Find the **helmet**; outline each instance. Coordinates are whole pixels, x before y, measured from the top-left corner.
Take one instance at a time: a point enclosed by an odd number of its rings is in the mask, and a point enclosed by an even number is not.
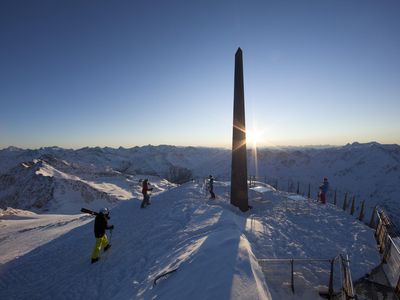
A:
[[[100,213],[104,215],[108,215],[109,213],[109,209],[107,208],[102,208],[100,211]]]

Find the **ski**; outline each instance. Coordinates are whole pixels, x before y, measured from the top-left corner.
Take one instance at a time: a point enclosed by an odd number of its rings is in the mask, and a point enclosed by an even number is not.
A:
[[[160,274],[161,275],[156,276],[155,280],[154,278],[153,286],[156,286],[157,285],[157,281],[161,278],[166,276],[177,271],[178,269],[179,268],[174,268],[176,269],[173,269],[164,273]]]
[[[83,208],[81,208],[81,212],[86,213],[93,215],[98,215],[98,213],[89,209]]]

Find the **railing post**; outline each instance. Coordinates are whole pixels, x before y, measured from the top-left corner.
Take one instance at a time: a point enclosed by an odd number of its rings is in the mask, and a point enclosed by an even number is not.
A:
[[[295,292],[294,287],[294,261],[295,260],[291,259],[291,288],[293,293]]]
[[[400,297],[400,274],[399,277],[395,290],[395,293],[397,297]]]
[[[299,186],[299,182],[297,182],[297,188],[296,193],[299,194],[300,193]]]
[[[379,242],[379,238],[382,226],[382,218],[381,220],[380,216],[379,212],[377,213],[379,217],[378,218],[378,222],[376,228],[375,235],[377,238],[378,244]]]
[[[334,292],[333,287],[333,277],[334,267],[334,263],[335,259],[333,259],[329,262],[331,263],[330,276],[329,280],[328,295],[328,299],[333,299]]]
[[[350,291],[349,290],[350,295],[350,299],[354,299],[355,297],[355,295],[353,285],[351,273],[350,268],[350,261],[348,255],[349,254],[346,254],[346,258],[347,266],[346,264],[347,269],[347,273],[348,283]]]
[[[346,191],[344,198],[343,206],[343,210],[345,211],[347,207],[347,193]]]
[[[373,209],[369,225],[369,227],[374,228],[375,228],[375,218],[376,214],[377,206],[375,205],[374,209]]]
[[[389,221],[384,211],[381,211],[380,214],[381,224],[382,222],[381,231],[379,236],[380,246],[380,252],[384,254],[389,246],[388,244],[390,240],[388,237],[389,233],[388,232]]]
[[[358,220],[359,218],[359,221],[363,221],[364,215],[365,204],[365,200],[363,200],[362,203],[360,212],[359,216]]]
[[[391,250],[391,246],[392,244],[389,238],[388,239],[388,235],[386,231],[385,246],[384,253],[382,259],[382,263],[387,263],[388,258],[389,260]]]
[[[340,257],[340,262],[342,266],[343,271],[342,286],[345,295],[345,299],[354,299],[355,295],[354,294],[354,290],[351,276],[349,260],[347,253],[345,259],[341,254]]]
[[[337,192],[335,188],[334,195],[334,204],[336,207],[337,201]]]
[[[387,232],[386,225],[380,213],[380,219],[378,225],[377,232],[376,232],[378,243],[379,243],[380,253],[383,253],[385,249],[385,241],[387,237]]]
[[[311,187],[309,183],[308,188],[308,196],[307,194],[309,200],[311,197]]]
[[[355,209],[355,196],[353,196],[352,200],[352,204],[350,214],[353,215],[354,215]]]

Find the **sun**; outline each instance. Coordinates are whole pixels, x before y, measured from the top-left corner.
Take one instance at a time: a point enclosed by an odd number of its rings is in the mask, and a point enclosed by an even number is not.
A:
[[[246,136],[248,143],[254,145],[252,146],[257,146],[257,144],[258,144],[262,141],[263,131],[254,128],[246,131]]]

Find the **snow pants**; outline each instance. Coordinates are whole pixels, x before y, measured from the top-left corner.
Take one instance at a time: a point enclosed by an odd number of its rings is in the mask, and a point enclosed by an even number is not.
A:
[[[211,199],[215,199],[215,192],[214,194],[213,190],[210,189],[210,195]]]
[[[143,198],[143,200],[141,204],[141,206],[142,208],[149,204],[150,196],[147,194],[145,194]]]
[[[107,246],[108,244],[108,240],[106,234],[104,236],[100,238],[96,238],[96,243],[92,253],[92,259],[96,259],[98,257],[101,250],[101,248],[103,248]]]
[[[325,204],[326,202],[326,194],[322,192],[320,194],[320,200],[322,204]]]

